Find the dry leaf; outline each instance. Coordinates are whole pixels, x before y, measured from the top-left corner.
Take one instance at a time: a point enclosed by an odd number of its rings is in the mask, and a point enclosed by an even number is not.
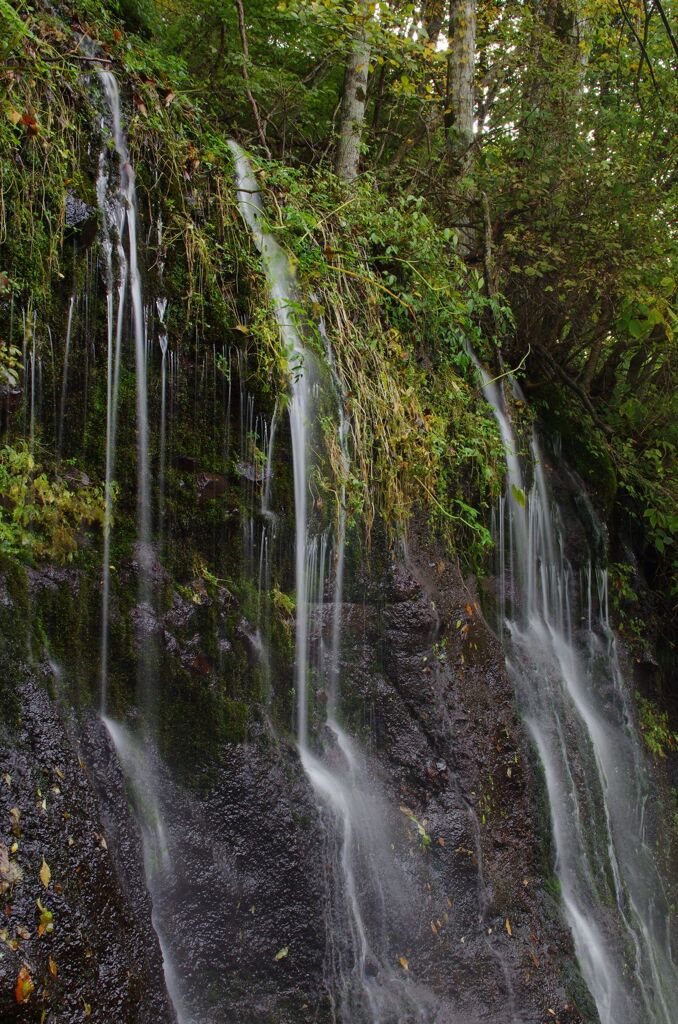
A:
[[[50,956],[48,960],[48,965],[50,973],[55,979],[58,973],[58,969],[56,961]]]
[[[4,893],[9,889],[23,880],[23,871],[15,861],[10,861],[6,846],[0,841],[0,893]]]
[[[21,123],[26,127],[28,134],[34,136],[38,134],[39,130],[39,126],[37,120],[32,115],[26,112],[21,117]]]
[[[399,962],[404,971],[409,972],[409,963],[407,958],[403,956],[399,956]]]
[[[288,947],[284,947],[275,954],[274,959],[275,961],[279,961],[283,959],[288,956],[289,951]]]
[[[44,887],[47,888],[50,882],[51,878],[51,872],[49,867],[43,856],[42,864],[39,873],[39,877]]]
[[[508,935],[511,936],[513,934],[510,922],[508,918],[506,918],[505,921],[505,929]]]
[[[10,122],[14,125],[18,124],[21,120],[21,113],[15,109],[12,109],[7,112],[7,116]]]

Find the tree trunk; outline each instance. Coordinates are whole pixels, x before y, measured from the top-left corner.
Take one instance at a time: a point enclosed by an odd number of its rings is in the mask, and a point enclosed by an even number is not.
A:
[[[471,148],[474,137],[474,81],[476,26],[476,0],[450,0],[449,19],[447,73],[447,93],[445,123],[447,143],[457,171],[462,174],[471,162]]]
[[[341,106],[340,134],[335,167],[337,175],[348,182],[352,182],[357,178],[360,155],[360,146],[364,124],[370,54],[370,45],[367,28],[369,13],[367,0],[359,0],[360,20],[353,37],[351,50],[348,60],[345,74]]]

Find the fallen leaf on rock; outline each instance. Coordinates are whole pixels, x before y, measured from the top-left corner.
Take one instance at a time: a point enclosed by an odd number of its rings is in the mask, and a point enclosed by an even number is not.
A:
[[[39,899],[35,902],[40,913],[38,928],[38,936],[41,937],[45,934],[51,934],[54,930],[53,912],[43,906]]]
[[[47,888],[49,885],[51,878],[51,871],[43,856],[41,867],[39,873],[39,877],[44,887]]]
[[[15,994],[16,1002],[20,1004],[26,1003],[34,989],[34,984],[27,969],[23,966],[19,972],[15,988]]]
[[[283,959],[288,956],[289,951],[288,947],[283,947],[275,954],[274,959],[275,961],[279,961]]]
[[[508,935],[511,936],[513,935],[512,928],[510,922],[508,918],[506,918],[505,923],[505,929]]]
[[[403,956],[399,956],[399,962],[404,971],[409,972],[409,963],[407,958]]]
[[[48,965],[50,973],[55,979],[58,973],[58,969],[56,961],[50,956],[48,959]]]
[[[23,871],[17,863],[9,859],[9,855],[6,846],[0,842],[0,894],[5,893],[9,889],[23,880]]]

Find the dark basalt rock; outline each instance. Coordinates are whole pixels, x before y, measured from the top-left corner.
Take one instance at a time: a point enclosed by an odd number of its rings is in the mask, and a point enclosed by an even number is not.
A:
[[[342,712],[352,734],[360,736],[370,779],[385,798],[399,863],[407,880],[408,923],[388,963],[379,955],[365,964],[365,976],[377,981],[406,954],[410,982],[436,994],[438,1024],[496,1024],[516,1008],[523,1020],[546,1020],[550,1008],[570,1024],[596,1019],[582,1000],[569,932],[542,880],[548,857],[549,826],[538,803],[539,784],[516,712],[500,646],[483,620],[474,585],[414,534],[409,562],[389,563],[385,575],[363,578],[364,603],[348,602],[342,606]],[[171,920],[172,950],[187,1001],[203,1024],[235,1019],[244,1024],[328,1024],[327,966],[335,936],[326,917],[337,887],[329,867],[331,826],[309,785],[295,750],[272,735],[273,711],[258,715],[251,705],[250,742],[225,743],[194,767],[189,789],[178,784],[154,754],[152,761],[173,861],[171,874],[152,898],[159,919]],[[23,779],[21,810],[36,837],[31,852],[32,886],[20,911],[29,920],[41,891],[37,874],[43,853],[64,893],[54,893],[55,920],[71,945],[54,953],[56,938],[20,947],[40,983],[62,1001],[65,1024],[75,1024],[84,997],[100,1024],[171,1020],[163,991],[157,940],[151,930],[138,829],[129,818],[127,789],[107,734],[95,717],[84,719],[72,741],[44,689],[26,688],[21,740],[8,746],[12,775]],[[173,696],[183,686],[192,700],[230,686],[230,667],[237,658],[252,673],[262,657],[257,635],[228,590],[196,577],[185,594],[166,590],[172,580],[155,558],[149,569],[164,603],[135,605],[129,614],[138,658],[152,644],[164,650],[162,683]],[[11,998],[20,958],[0,961],[8,1019],[38,1024],[37,999],[19,1012]],[[316,699],[317,742],[337,772],[346,770],[346,759],[331,730],[322,730],[328,696],[325,689]],[[28,570],[29,592],[72,590],[80,579],[71,569]],[[56,762],[69,781],[68,803],[50,818],[51,805],[67,797],[50,793],[53,744],[63,750]],[[120,572],[133,589],[146,552],[139,552]],[[187,748],[203,752],[203,731],[214,723],[197,718]],[[327,633],[333,612],[329,603],[313,621]],[[48,830],[34,796],[38,788],[48,797]],[[216,698],[209,715],[236,714],[236,709]],[[86,841],[67,845],[73,818]],[[48,954],[59,964],[58,985],[50,982]],[[25,746],[36,752],[33,765],[21,752]],[[71,919],[66,894],[76,907]]]
[[[196,479],[196,484],[198,492],[198,497],[200,502],[218,498],[224,494],[227,488],[228,484],[227,478],[221,474],[210,472],[200,472]]]
[[[95,241],[98,229],[98,212],[72,192],[67,192],[65,198],[65,226],[76,239],[79,245],[84,248],[89,247]]]
[[[75,488],[80,489],[85,489],[92,486],[91,480],[87,473],[75,467],[69,466],[64,469],[61,474],[62,478]]]
[[[121,775],[99,722],[93,722],[82,745],[75,741],[43,685],[34,674],[28,673],[18,688],[20,717],[8,735],[6,721],[0,741],[0,841],[8,850],[15,841],[19,848],[12,858],[22,870],[24,878],[3,896],[4,916],[0,932],[7,932],[0,959],[0,1020],[20,1024],[38,1024],[44,1011],[63,1024],[82,1024],[87,1003],[93,1024],[146,1024],[151,1020],[171,1024],[175,1020],[165,994],[161,956],[150,918],[151,906],[143,882],[139,832],[129,816]],[[93,751],[105,776],[110,820],[102,818],[87,758]],[[26,1004],[16,1003],[15,984],[22,967],[27,969],[36,988]],[[38,901],[52,916],[53,931],[37,934],[41,917]],[[111,839],[114,830],[119,841],[120,861],[113,859]],[[46,887],[39,875],[44,859],[52,876]],[[125,863],[124,882],[118,870]]]
[[[247,463],[239,461],[236,467],[239,475],[251,482],[263,482],[266,478],[266,472],[264,468],[253,463]]]

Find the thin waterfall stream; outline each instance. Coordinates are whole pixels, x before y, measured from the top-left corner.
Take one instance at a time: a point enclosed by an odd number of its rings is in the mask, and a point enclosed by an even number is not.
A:
[[[102,222],[107,319],[106,459],[102,605],[100,705],[102,719],[130,785],[141,828],[146,882],[153,901],[153,924],[160,942],[167,990],[179,1024],[190,1024],[168,939],[169,915],[165,896],[173,875],[172,855],[160,799],[160,769],[153,756],[152,726],[155,716],[152,670],[148,653],[140,659],[139,704],[145,716],[141,736],[107,716],[110,600],[110,542],[112,523],[112,483],[115,470],[119,388],[127,289],[131,291],[131,300],[135,363],[137,430],[137,528],[138,592],[141,608],[148,608],[153,600],[150,577],[152,563],[148,407],[146,361],[146,334],[137,243],[135,174],[130,159],[123,125],[119,88],[113,73],[99,68],[97,75],[105,98],[112,127],[112,142],[118,165],[118,187],[110,190],[105,151],[100,156],[97,196]],[[113,280],[113,238],[117,257],[118,285],[117,317],[114,325]],[[163,345],[163,409],[164,392],[165,349]]]
[[[327,857],[331,864],[330,897],[331,910],[327,922],[329,957],[327,982],[335,1019],[350,1024],[361,1020],[375,1024],[428,1020],[436,1001],[430,992],[406,982],[394,964],[397,958],[387,951],[389,929],[397,930],[399,915],[408,916],[402,894],[406,883],[395,862],[388,810],[362,754],[338,721],[341,627],[346,536],[345,482],[340,489],[335,542],[330,546],[327,531],[315,536],[309,521],[308,478],[319,383],[315,358],[304,344],[295,321],[296,290],[288,257],[264,226],[265,215],[259,185],[245,152],[233,140],[229,144],[235,160],[239,208],[260,253],[269,284],[275,315],[289,359],[291,400],[289,406],[294,474],[296,613],[295,638],[295,685],[297,701],[297,739],[302,766],[322,805],[331,812],[325,839]],[[316,753],[309,739],[309,665],[315,664],[314,677],[322,681],[328,692],[324,729],[328,748],[327,757]],[[335,396],[338,431],[344,478],[348,468],[348,422],[325,328],[321,322],[320,329]],[[329,648],[322,641],[322,621],[328,552],[333,549],[334,582]],[[320,621],[314,660],[310,648],[312,616]]]
[[[673,1024],[678,1018],[677,969],[670,942],[676,914],[666,899],[647,811],[650,783],[646,759],[630,707],[629,695],[608,616],[607,575],[603,566],[583,565],[585,586],[577,586],[577,574],[568,560],[561,516],[548,487],[544,455],[535,430],[523,441],[511,420],[510,401],[471,353],[501,434],[507,463],[507,489],[497,513],[499,631],[504,638],[507,662],[527,724],[543,768],[550,807],[556,854],[556,868],[580,966],[603,1024]],[[515,381],[510,381],[515,398],[524,401]]]

